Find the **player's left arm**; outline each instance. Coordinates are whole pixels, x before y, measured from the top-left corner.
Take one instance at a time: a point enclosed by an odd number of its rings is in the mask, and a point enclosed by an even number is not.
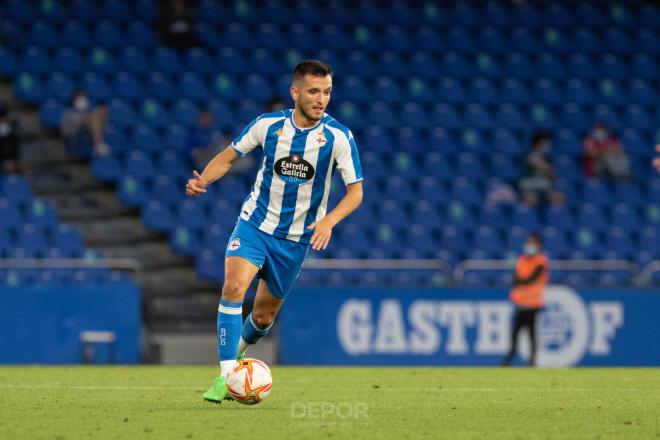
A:
[[[363,189],[362,182],[360,181],[346,186],[346,193],[334,209],[320,220],[309,225],[308,228],[314,230],[310,243],[314,250],[326,249],[331,237],[334,226],[340,222],[358,208],[362,201],[363,195]]]

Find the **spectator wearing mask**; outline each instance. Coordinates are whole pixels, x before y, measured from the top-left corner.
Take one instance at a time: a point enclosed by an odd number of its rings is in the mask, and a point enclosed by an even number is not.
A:
[[[549,280],[549,265],[547,257],[543,253],[541,236],[535,233],[529,235],[525,243],[523,255],[519,257],[516,266],[516,271],[512,289],[510,293],[510,299],[515,307],[514,324],[512,328],[510,349],[502,364],[506,366],[510,366],[517,349],[518,335],[522,329],[527,329],[531,339],[531,351],[527,366],[534,366],[536,361],[537,342],[536,331],[536,319],[539,312],[544,307],[544,292]]]
[[[563,204],[565,200],[564,195],[555,188],[555,174],[554,169],[547,156],[551,148],[551,141],[549,136],[545,133],[535,133],[532,139],[532,146],[531,151],[525,158],[523,162],[521,177],[519,183],[519,188],[521,192],[523,202],[530,206],[535,206],[542,202],[549,202],[554,205]]]
[[[629,162],[622,145],[616,136],[610,132],[607,126],[603,123],[597,123],[583,141],[584,151],[583,161],[585,175],[590,178],[599,177],[606,177],[625,181],[630,180],[631,176]]]
[[[68,106],[64,111],[61,122],[61,131],[64,137],[67,147],[75,154],[88,155],[91,147],[93,147],[94,152],[100,155],[106,155],[110,153],[110,147],[104,141],[103,135],[107,121],[107,108],[104,106],[93,106],[88,96],[84,90],[80,89],[73,93]]]
[[[201,45],[196,33],[196,10],[194,6],[184,0],[171,0],[169,1],[161,1],[156,24],[156,31],[162,43],[173,48],[181,50]]]
[[[16,121],[12,120],[8,107],[4,104],[0,102],[0,173],[10,173],[23,174],[24,171],[20,163],[19,155],[20,141],[18,131],[18,126]]]

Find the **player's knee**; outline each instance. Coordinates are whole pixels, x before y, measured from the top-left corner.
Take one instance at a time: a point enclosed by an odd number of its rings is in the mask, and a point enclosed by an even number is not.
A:
[[[237,302],[242,301],[244,292],[244,288],[241,283],[235,280],[225,280],[222,291],[222,298],[228,301]]]
[[[273,312],[258,310],[253,310],[252,314],[252,318],[257,327],[262,329],[266,328],[271,325],[274,319],[275,314]]]

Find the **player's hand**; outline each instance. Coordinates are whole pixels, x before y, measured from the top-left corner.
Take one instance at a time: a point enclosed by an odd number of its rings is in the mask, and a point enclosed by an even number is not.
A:
[[[201,176],[197,171],[193,171],[193,178],[188,180],[186,187],[186,195],[195,197],[200,194],[207,192],[206,188],[208,185],[208,181]]]
[[[658,157],[657,157],[653,160],[653,164],[657,171],[660,172],[660,143],[657,145],[656,146],[656,151],[659,155]]]
[[[317,251],[326,249],[331,237],[332,231],[334,224],[331,218],[325,217],[320,220],[309,225],[307,229],[314,230],[310,243],[312,248]]]

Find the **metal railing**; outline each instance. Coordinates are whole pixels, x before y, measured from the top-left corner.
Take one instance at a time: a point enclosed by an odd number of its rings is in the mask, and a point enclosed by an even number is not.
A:
[[[141,262],[135,259],[127,258],[96,258],[92,259],[78,258],[0,258],[0,269],[106,269],[132,272],[138,281],[145,270]]]
[[[461,285],[467,271],[491,270],[514,271],[516,260],[490,260],[474,259],[461,261],[453,270],[450,265],[440,259],[332,259],[310,258],[305,261],[304,268],[316,270],[434,270],[440,272],[455,285]],[[139,260],[128,258],[98,258],[92,259],[76,258],[0,258],[0,269],[104,269],[126,271],[131,271],[139,282],[144,271],[144,267]],[[649,285],[652,281],[653,274],[660,271],[660,260],[653,261],[646,265],[641,271],[638,265],[628,260],[551,260],[551,266],[553,271],[626,271],[636,280],[638,285]]]
[[[639,267],[633,262],[626,260],[551,260],[551,267],[553,271],[625,271],[630,273],[633,278],[637,277],[639,273]],[[465,260],[459,263],[454,270],[452,275],[452,279],[455,284],[461,284],[465,276],[466,272],[477,270],[514,270],[516,265],[516,260],[485,260],[475,259],[473,260]],[[657,268],[660,269],[660,264]]]

